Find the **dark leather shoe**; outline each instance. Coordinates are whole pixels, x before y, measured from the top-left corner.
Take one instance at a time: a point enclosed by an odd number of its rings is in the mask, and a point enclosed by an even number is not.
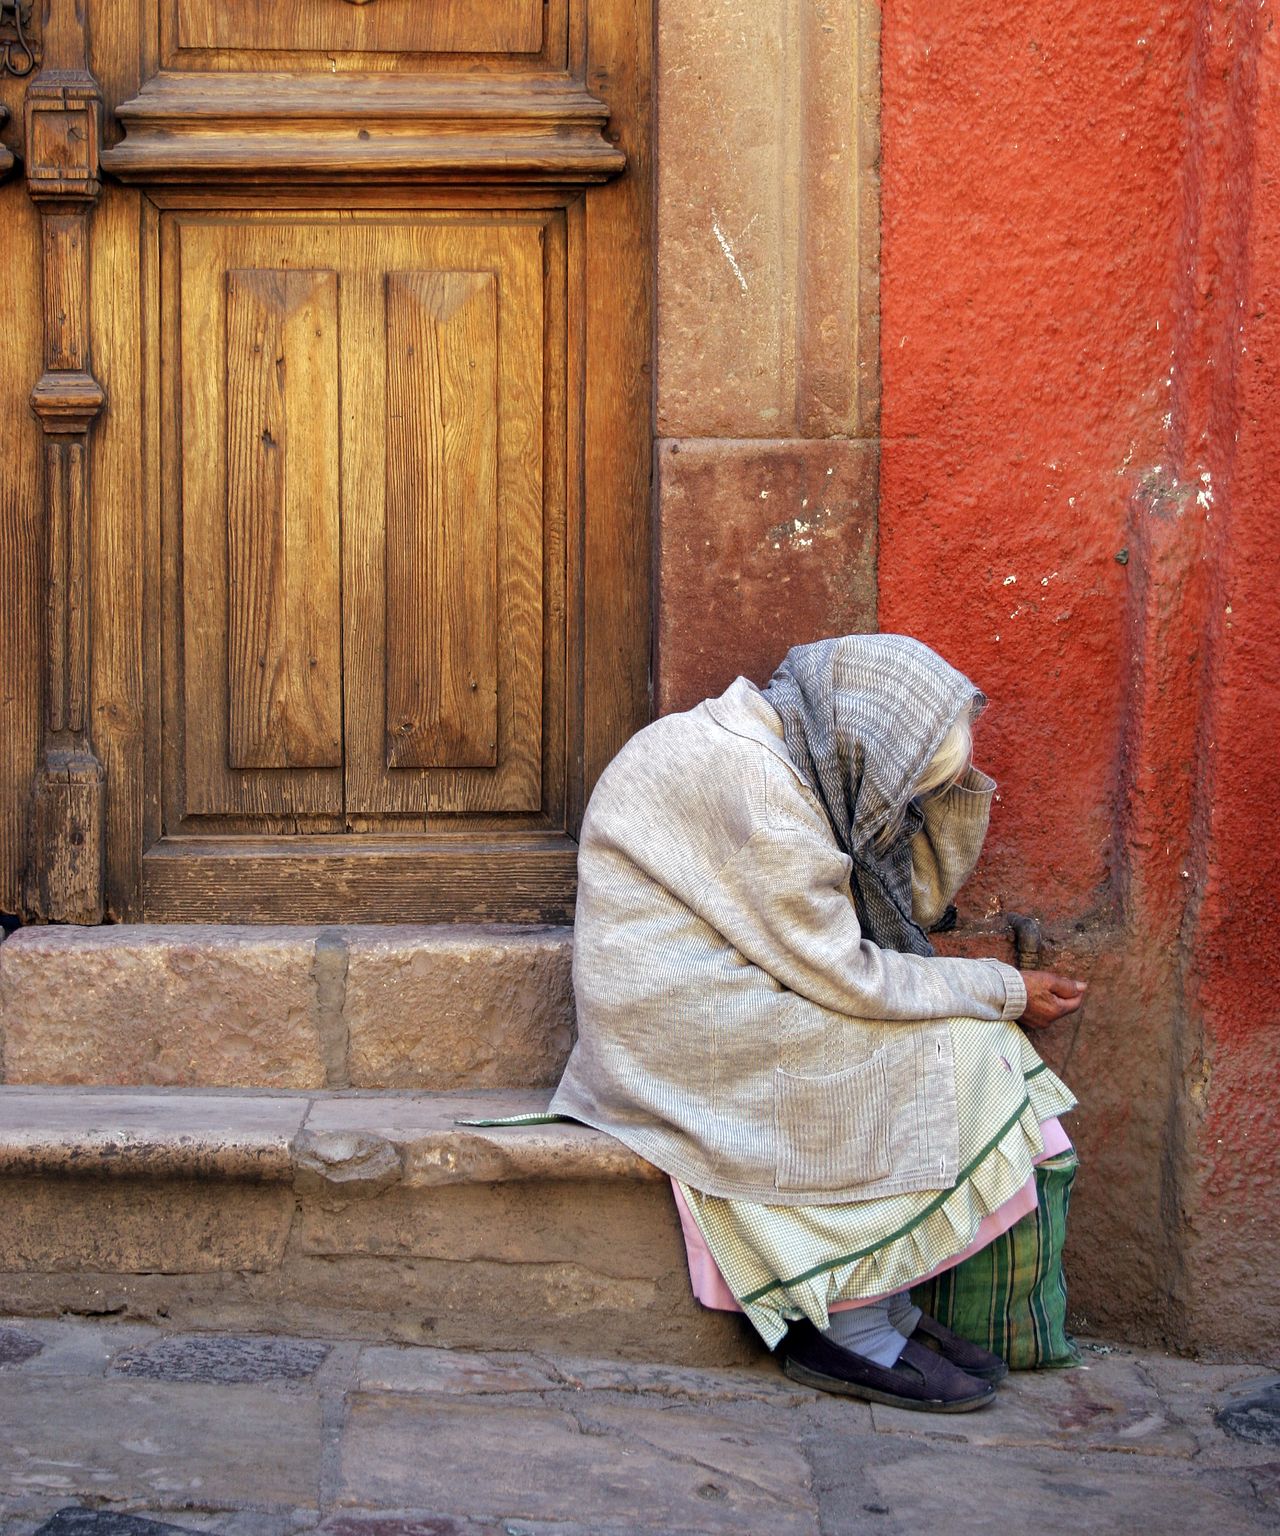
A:
[[[884,1368],[832,1342],[804,1319],[791,1325],[781,1347],[784,1371],[791,1379],[816,1389],[907,1409],[941,1413],[956,1413],[976,1410],[995,1400],[993,1386],[966,1374],[937,1353],[910,1339],[894,1367]]]
[[[996,1385],[1008,1375],[1008,1366],[1001,1358],[966,1339],[960,1337],[928,1315],[922,1313],[920,1320],[910,1337],[914,1341],[935,1352],[970,1376]]]

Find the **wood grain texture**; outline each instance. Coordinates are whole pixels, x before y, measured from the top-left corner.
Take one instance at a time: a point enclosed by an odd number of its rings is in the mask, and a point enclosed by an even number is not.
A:
[[[497,599],[497,286],[491,272],[392,272],[386,278],[387,352],[386,576],[386,763],[389,768],[490,767],[497,765],[498,736]]]
[[[626,161],[605,135],[608,105],[576,82],[560,77],[525,79],[484,74],[450,75],[311,74],[302,76],[183,72],[158,76],[116,110],[127,137],[103,154],[103,165],[119,179],[149,184],[269,186],[287,178],[291,185],[366,185],[373,177],[383,183],[549,185],[596,184],[618,174]]]
[[[342,762],[338,435],[338,281],[333,271],[233,269],[227,275],[227,490],[229,765],[233,768],[339,767]]]
[[[275,636],[272,651],[253,650],[253,663],[268,654],[264,673],[280,672],[293,709],[290,668],[308,676],[291,739],[299,746],[318,733],[310,672],[320,673],[323,653],[327,672],[318,718],[323,726],[332,718],[331,689],[341,688],[336,636],[317,649],[326,629],[305,589],[311,559],[316,558],[332,625],[337,625],[336,546],[311,552],[307,536],[315,513],[304,503],[315,472],[336,479],[336,392],[323,392],[317,402],[302,396],[315,382],[314,348],[332,348],[335,325],[331,311],[321,337],[305,334],[306,303],[279,328],[295,327],[289,337],[305,378],[287,408],[290,425],[319,405],[319,416],[299,427],[298,512],[290,519],[283,501],[265,503],[261,533],[278,540],[279,570],[245,539],[228,537],[234,523],[244,532],[256,516],[249,488],[255,483],[242,456],[233,467],[228,449],[271,426],[234,427],[250,382],[227,366],[232,354],[228,274],[238,268],[266,270],[280,263],[262,242],[233,255],[215,237],[181,241],[181,261],[170,261],[164,279],[171,389],[162,429],[181,486],[176,528],[182,558],[165,590],[166,622],[181,626],[179,713],[166,723],[165,752],[181,758],[169,775],[169,814],[207,816],[238,814],[280,819],[342,813],[341,768],[303,764],[287,768],[233,765],[231,672],[242,682],[251,629]],[[270,718],[277,750],[283,751],[285,735],[279,696],[266,691],[241,715],[243,747],[253,734],[248,720]],[[253,599],[263,611],[251,616],[249,601],[236,610],[238,581],[261,582]],[[332,279],[322,259],[297,264],[319,272],[320,292]],[[321,519],[336,542],[337,506],[330,501]],[[291,607],[284,573],[292,561],[296,593]],[[304,650],[290,625],[307,636]],[[303,463],[308,451],[320,465]],[[284,437],[282,416],[274,424]],[[235,305],[242,320],[249,309]],[[312,277],[300,278],[308,292]]]
[[[303,923],[492,921],[562,923],[571,920],[576,884],[576,844],[562,836],[495,838],[489,841],[402,839],[308,839],[304,849],[297,839],[208,840],[166,839],[148,851],[144,861],[143,909],[147,920],[185,922],[299,922]]]
[[[95,8],[93,48],[110,107],[125,106],[108,131],[110,179],[92,229],[94,358],[113,394],[90,451],[105,503],[90,532],[101,574],[91,604],[95,649],[87,707],[112,772],[109,845],[116,915],[227,920],[557,919],[572,912],[573,844],[532,834],[569,825],[599,767],[647,713],[648,458],[647,3],[624,0],[540,4],[541,51],[503,56],[316,47],[293,27],[281,45],[178,46],[178,0]],[[232,767],[229,520],[237,496],[228,471],[232,404],[246,389],[228,389],[229,272],[334,274],[339,515],[343,766]],[[412,287],[419,275],[482,274],[494,289],[493,761],[422,767],[388,749],[388,607],[408,608],[387,574],[398,541],[391,462],[393,372],[387,367],[391,279]],[[640,157],[621,198],[596,184],[618,173],[626,150]],[[402,0],[333,5],[367,20]],[[287,6],[256,7],[255,24],[275,28]]]
[[[561,669],[543,677],[543,541],[546,521],[563,519],[563,503],[549,504],[544,493],[545,370],[564,343],[544,327],[544,215],[484,217],[442,214],[382,222],[376,220],[345,226],[343,376],[368,382],[344,392],[344,612],[347,758],[346,810],[351,815],[554,811],[544,800],[542,777],[544,693],[562,687]],[[392,552],[389,546],[389,416],[386,296],[388,272],[492,273],[497,301],[496,537],[497,755],[493,767],[417,768],[387,766],[387,658],[400,639],[388,629],[388,579],[399,562],[425,560],[422,548]]]
[[[95,369],[112,406],[98,421],[93,438],[93,479],[99,488],[98,513],[91,521],[91,567],[98,577],[91,586],[91,686],[93,742],[112,790],[107,803],[105,889],[107,914],[119,921],[136,915],[144,835],[144,676],[142,640],[148,597],[145,521],[155,504],[144,491],[142,476],[144,462],[142,312],[139,278],[139,194],[107,183],[95,213],[93,229],[94,280],[90,296]]]
[[[169,455],[181,485],[183,569],[171,577],[169,606],[182,616],[183,648],[170,659],[184,677],[165,756],[185,737],[182,768],[168,774],[172,833],[185,817],[290,816],[503,812],[548,814],[543,795],[544,688],[563,688],[564,633],[548,648],[557,661],[556,676],[544,679],[543,543],[547,521],[563,527],[563,470],[556,470],[556,505],[544,505],[545,350],[562,357],[563,337],[544,332],[543,214],[342,216],[329,212],[278,215],[248,212],[223,216],[175,214],[168,220],[167,285],[182,273],[170,352],[179,358],[181,405],[174,401],[165,432],[181,431],[183,451]],[[215,446],[226,437],[227,390],[206,360],[227,348],[222,308],[209,300],[232,270],[270,266],[280,270],[334,272],[340,288],[337,373],[342,402],[340,429],[345,792],[329,769],[237,770],[226,768],[226,737],[216,722],[228,690],[215,665],[225,648],[227,585],[217,531],[224,526],[227,466]],[[491,767],[387,767],[387,655],[396,637],[387,635],[389,378],[387,356],[388,274],[477,272],[491,277],[497,305],[496,533],[489,544],[495,565],[497,756]],[[403,563],[426,563],[421,545],[403,553]],[[552,745],[563,758],[563,736]]]
[[[259,0],[176,0],[178,46],[185,49],[240,49],[298,51],[536,53],[543,44],[543,0],[432,0],[380,0],[355,6],[346,0],[274,0],[267,6]]]
[[[633,573],[650,571],[653,407],[651,340],[652,288],[652,129],[651,124],[652,0],[620,0],[593,9],[587,37],[587,85],[607,98],[619,144],[627,156],[627,173],[588,198],[585,205],[585,324],[584,473],[586,504],[583,583],[585,612],[584,699],[584,789],[587,794],[613,755],[650,717],[650,585]]]
[[[32,781],[38,764],[41,739],[41,676],[37,660],[42,642],[43,598],[40,489],[42,460],[41,433],[27,406],[31,384],[42,368],[42,320],[39,218],[19,181],[0,188],[0,220],[7,272],[5,344],[0,350],[0,459],[7,468],[0,478],[0,655],[8,659],[0,692],[0,912],[17,916],[23,905],[22,881],[31,808]]]
[[[33,793],[31,862],[26,904],[41,918],[92,926],[102,921],[103,913],[106,782],[102,765],[91,752],[55,749],[46,753]]]
[[[31,840],[24,903],[33,915],[46,920],[96,924],[104,914],[106,780],[91,740],[91,486],[90,431],[105,399],[90,364],[89,294],[90,288],[89,219],[101,187],[98,174],[102,104],[98,83],[88,71],[84,12],[73,0],[51,0],[46,13],[44,65],[26,89],[24,105],[27,193],[41,210],[44,332],[43,367],[30,400],[45,437],[44,538],[45,620],[41,661],[45,709],[41,761],[32,786]]]
[[[441,9],[436,0],[377,0],[290,0],[284,5],[266,5],[257,0],[235,0],[236,10],[260,12],[249,23],[272,42],[249,43],[244,27],[224,45],[198,44],[194,38],[210,29],[196,9],[217,10],[217,0],[148,0],[153,16],[146,41],[154,48],[147,71],[308,72],[343,73],[363,70],[391,74],[422,70],[424,65],[451,72],[481,70],[501,74],[565,70],[569,10],[580,8],[573,0],[499,0],[491,6],[478,0],[449,0],[450,9],[463,18],[466,32],[454,31],[452,44],[444,28],[431,21],[429,12]],[[530,44],[498,52],[482,40],[495,37],[501,27],[513,40]],[[391,32],[412,26],[414,36],[403,48],[389,46]],[[312,12],[285,33],[276,14]],[[188,12],[189,26],[183,27],[183,9]],[[215,15],[212,26],[225,25]]]

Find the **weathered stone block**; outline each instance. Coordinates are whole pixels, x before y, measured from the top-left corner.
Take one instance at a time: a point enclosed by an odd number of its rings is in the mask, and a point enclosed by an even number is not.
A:
[[[264,1095],[142,1091],[83,1091],[63,1089],[7,1087],[0,1090],[0,1174],[173,1178],[237,1178],[252,1181],[287,1180],[294,1166],[293,1144],[309,1107],[307,1098]]]
[[[131,1274],[257,1271],[277,1268],[283,1255],[294,1203],[289,1186],[274,1184],[180,1182],[40,1177],[0,1179],[0,1229],[5,1235],[0,1273],[102,1271]]]
[[[763,684],[791,645],[876,627],[874,555],[877,455],[873,443],[838,441],[806,442],[683,441],[659,446],[657,701],[660,713],[683,709],[722,691],[739,673]]]
[[[344,1015],[349,1041],[349,1075],[353,1088],[442,1088],[549,1085],[556,1083],[573,1041],[570,928],[432,927],[389,926],[345,929],[348,953]]]
[[[666,1176],[607,1134],[570,1122],[525,1125],[471,1126],[465,1120],[545,1113],[550,1096],[546,1090],[492,1093],[342,1095],[317,1099],[308,1111],[304,1132],[294,1147],[299,1172],[316,1176],[333,1185],[405,1183],[414,1186],[619,1178],[628,1183],[664,1181]]]
[[[190,1085],[310,1088],[325,1084],[313,973],[316,930],[280,927],[122,925],[95,929],[35,927],[16,932],[0,949],[0,1020],[3,1024],[5,1080],[11,1084]]]
[[[874,356],[874,326],[866,338],[859,333],[860,271],[874,252],[875,222],[859,216],[858,186],[875,133],[858,129],[857,119],[875,119],[878,103],[859,86],[876,78],[859,59],[874,58],[875,33],[863,19],[874,7],[801,5],[795,0],[712,0],[705,5],[660,7],[657,92],[661,154],[658,161],[658,435],[762,437],[855,435],[867,429],[857,406],[858,359]]]
[[[670,1186],[648,1185],[634,1189],[614,1183],[584,1181],[558,1184],[480,1184],[428,1189],[394,1188],[372,1199],[336,1198],[306,1202],[294,1228],[293,1252],[335,1258],[364,1254],[390,1258],[421,1258],[538,1267],[554,1264],[574,1265],[597,1281],[650,1281],[666,1273],[685,1273],[685,1256]]]

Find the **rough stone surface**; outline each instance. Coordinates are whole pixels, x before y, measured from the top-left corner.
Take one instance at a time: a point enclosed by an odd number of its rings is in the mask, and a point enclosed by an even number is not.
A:
[[[257,1181],[288,1178],[293,1168],[292,1144],[307,1114],[308,1100],[251,1095],[0,1088],[0,1175],[100,1175],[142,1177],[230,1178]]]
[[[349,1078],[352,1087],[442,1089],[550,1085],[556,1083],[573,1042],[570,928],[393,927],[346,929],[348,954],[344,1015],[349,1037]]]
[[[79,1507],[69,1507],[59,1511],[39,1529],[35,1536],[171,1536],[182,1528],[147,1519],[106,1510],[98,1510]]]
[[[100,1497],[108,1487],[114,1498],[152,1509],[187,1502],[204,1506],[248,1502],[315,1508],[319,1493],[322,1413],[318,1398],[289,1392],[204,1384],[196,1386],[122,1379],[42,1382],[38,1398],[8,1389],[0,1392],[0,1488],[63,1495],[90,1494]]]
[[[471,1532],[490,1531],[494,1528],[486,1521],[482,1527],[464,1518],[448,1516],[409,1516],[357,1514],[332,1517],[324,1522],[320,1529],[327,1536],[467,1536]]]
[[[471,1184],[422,1190],[397,1186],[372,1199],[334,1197],[305,1203],[294,1233],[296,1251],[312,1255],[339,1256],[356,1254],[496,1263],[534,1271],[548,1263],[571,1265],[603,1282],[621,1278],[651,1287],[672,1275],[688,1284],[683,1245],[671,1191],[657,1184],[632,1191],[588,1181],[528,1186],[520,1183]]]
[[[112,1363],[111,1370],[122,1375],[160,1381],[242,1383],[303,1380],[313,1375],[329,1355],[329,1345],[299,1340],[211,1335],[160,1340],[143,1348],[121,1353]]]
[[[632,1357],[656,1348],[683,1364],[741,1360],[745,1343],[738,1318],[701,1310],[690,1296],[678,1222],[666,1179],[611,1139],[578,1125],[465,1127],[456,1120],[545,1109],[547,1090],[434,1095],[341,1093],[291,1098],[242,1092],[118,1094],[61,1089],[0,1089],[0,1161],[31,1171],[0,1180],[0,1217],[8,1239],[0,1263],[0,1309],[170,1319],[174,1326],[240,1333],[269,1328],[345,1332],[362,1337],[506,1348],[519,1343]]]
[[[19,931],[0,947],[0,1017],[3,1023],[5,1080],[11,1084],[191,1085],[297,1088],[323,1087],[326,1077],[319,1041],[313,976],[315,929],[265,927],[124,925],[97,929],[34,927]]]
[[[1115,1359],[1104,1368],[1094,1363],[1072,1370],[1025,1373],[1019,1380],[1017,1394],[1005,1394],[997,1410],[951,1417],[944,1428],[929,1416],[874,1404],[872,1413],[878,1432],[911,1435],[943,1435],[950,1440],[985,1446],[1066,1446],[1164,1456],[1191,1456],[1196,1450],[1195,1436],[1163,1407],[1132,1359]]]
[[[0,1294],[7,1290],[14,1273],[87,1272],[182,1274],[212,1272],[227,1274],[278,1268],[283,1256],[294,1202],[287,1186],[272,1184],[143,1181],[36,1177],[0,1179],[0,1229],[6,1237],[0,1261]]]
[[[874,258],[874,217],[864,225],[857,213],[859,174],[868,172],[875,147],[850,119],[875,116],[874,102],[860,99],[859,19],[868,20],[869,6],[801,6],[789,0],[715,0],[698,6],[659,6],[657,84],[658,114],[658,432],[661,437],[767,437],[852,435],[861,430],[857,405],[857,355],[875,334],[859,336],[860,259]],[[874,60],[873,40],[863,36],[860,48]]]
[[[443,1406],[401,1396],[361,1393],[352,1399],[343,1450],[341,1502],[405,1507],[442,1506],[497,1519],[569,1520],[592,1528],[598,1520],[642,1530],[758,1533],[763,1529],[785,1536],[813,1533],[816,1513],[805,1460],[777,1437],[709,1413],[674,1410],[593,1408],[586,1424],[566,1409],[531,1407],[517,1413],[501,1407],[453,1402]],[[418,1447],[431,1446],[430,1458],[424,1462]]]
[[[876,446],[861,442],[735,442],[702,440],[662,443],[659,450],[658,580],[663,599],[657,612],[656,695],[659,713],[683,709],[722,691],[740,672],[763,685],[791,645],[875,627],[874,567]]]
[[[0,1367],[22,1364],[40,1354],[44,1347],[43,1342],[29,1333],[15,1328],[0,1327]]]
[[[377,1152],[377,1142],[394,1149],[406,1184],[418,1186],[472,1182],[495,1183],[535,1179],[553,1181],[618,1178],[633,1182],[662,1182],[665,1176],[614,1139],[588,1127],[567,1122],[489,1127],[465,1125],[462,1120],[545,1112],[550,1096],[544,1091],[518,1092],[507,1090],[499,1093],[408,1096],[337,1096],[316,1100],[307,1117],[300,1158],[308,1167],[339,1184],[347,1162],[354,1163],[351,1174],[368,1167],[370,1178],[380,1178],[387,1158]],[[349,1137],[349,1157],[342,1156]]]
[[[1214,1417],[1218,1425],[1237,1438],[1253,1444],[1273,1447],[1280,1446],[1280,1376],[1268,1380],[1249,1383],[1231,1392]]]
[[[868,1405],[812,1392],[786,1380],[761,1348],[742,1369],[694,1370],[663,1364],[596,1360],[554,1352],[332,1346],[322,1366],[307,1374],[227,1385],[198,1373],[164,1384],[102,1369],[102,1358],[162,1357],[164,1346],[191,1342],[151,1327],[65,1321],[32,1324],[51,1356],[84,1363],[82,1377],[46,1375],[44,1354],[0,1372],[0,1529],[4,1536],[35,1536],[53,1519],[53,1536],[158,1536],[117,1522],[145,1520],[200,1536],[661,1536],[757,1536],[764,1532],[905,1536],[935,1529],[960,1536],[1046,1528],[1119,1536],[1146,1529],[1162,1536],[1270,1536],[1280,1507],[1280,1467],[1274,1449],[1237,1440],[1213,1421],[1224,1392],[1256,1384],[1257,1367],[1220,1368],[1091,1342],[1089,1371],[1076,1371],[1071,1423],[1042,1422],[1045,1438],[1029,1441],[1023,1432],[1044,1391],[1042,1378],[1019,1372],[1000,1387],[995,1404],[980,1414],[940,1420],[921,1415],[919,1435],[886,1428]],[[1090,1438],[1080,1427],[1113,1420],[1118,1401],[1131,1422],[1177,1421],[1188,1433],[1156,1455],[1134,1455],[1124,1433]],[[286,1359],[329,1343],[266,1334]],[[967,1435],[979,1420],[995,1432],[982,1444]]]
[[[356,1377],[360,1390],[367,1392],[425,1392],[455,1396],[506,1395],[515,1392],[541,1392],[565,1383],[555,1367],[527,1354],[484,1354],[432,1348],[376,1347],[362,1350]]]
[[[1089,1536],[1131,1536],[1141,1531],[1180,1536],[1211,1530],[1215,1536],[1258,1536],[1267,1529],[1267,1516],[1249,1495],[1247,1478],[1238,1479],[1235,1498],[1222,1495],[1207,1480],[1188,1473],[1147,1476],[1113,1457],[1103,1466],[1043,1452],[1002,1458],[968,1449],[961,1453],[939,1447],[872,1468],[871,1487],[859,1495],[863,1511],[870,1505],[892,1518],[890,1529],[905,1533],[935,1530],[978,1533],[992,1531],[994,1511],[1001,1529],[1024,1531],[1047,1529],[1087,1532]]]

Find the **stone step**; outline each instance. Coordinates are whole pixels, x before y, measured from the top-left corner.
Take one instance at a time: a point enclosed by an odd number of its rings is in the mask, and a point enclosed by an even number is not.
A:
[[[95,928],[35,927],[19,930],[0,946],[0,1082],[16,1085],[53,1085],[448,1090],[552,1085],[557,1081],[572,1042],[571,929],[562,927],[375,925],[335,927],[134,924]]]
[[[549,1100],[547,1091],[423,1094],[2,1087],[0,1108],[0,1313],[112,1315],[204,1330],[325,1334],[473,1348],[540,1349],[707,1364],[741,1361],[757,1353],[740,1318],[703,1310],[693,1301],[670,1186],[663,1175],[608,1136],[574,1123],[475,1129],[456,1120],[540,1112]]]

